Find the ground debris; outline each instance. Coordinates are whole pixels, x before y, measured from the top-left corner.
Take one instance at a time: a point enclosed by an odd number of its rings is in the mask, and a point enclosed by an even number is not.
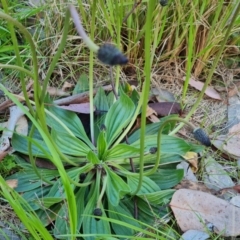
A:
[[[174,193],[170,205],[179,226],[183,232],[194,229],[201,231],[206,231],[206,228],[210,223],[212,231],[223,236],[236,236],[240,234],[240,208],[239,208],[224,200],[212,195],[211,194],[199,191],[186,189],[180,189]]]

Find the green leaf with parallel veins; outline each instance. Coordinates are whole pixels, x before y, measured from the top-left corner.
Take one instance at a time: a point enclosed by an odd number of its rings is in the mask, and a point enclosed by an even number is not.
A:
[[[166,203],[165,199],[170,200],[173,194],[176,190],[172,189],[167,189],[169,190],[162,190],[157,192],[144,194],[138,194],[139,197],[148,202],[152,204],[164,204]]]
[[[94,106],[95,106],[97,111],[108,111],[109,109],[109,107],[107,97],[102,87],[100,87],[97,92],[94,98]]]
[[[156,123],[153,123],[146,125],[145,136],[152,135],[156,135],[160,127],[163,123],[166,120],[173,117],[175,115],[170,115],[172,116],[169,116],[161,118],[161,121]],[[128,137],[128,143],[130,143],[130,144],[140,139],[141,129],[137,129],[135,132]],[[162,132],[162,134],[167,134],[174,128],[175,124],[175,122],[171,121],[173,122],[171,122],[165,126]],[[176,114],[175,116],[177,116]]]
[[[122,221],[131,225],[141,228],[140,224],[134,219],[131,213],[126,206],[122,205],[114,206],[110,204],[109,203],[108,208],[110,210],[108,213],[110,218]],[[137,233],[131,228],[128,228],[124,226],[118,224],[112,223],[111,225],[115,233],[115,234],[120,235],[131,236],[135,236],[133,235]]]
[[[14,150],[20,152],[24,154],[29,155],[28,144],[29,141],[33,142],[32,143],[32,152],[33,156],[35,156],[43,158],[51,158],[50,151],[49,151],[47,146],[43,140],[36,139],[23,136],[17,134],[13,134],[13,137],[11,143],[13,147]]]
[[[53,231],[55,236],[62,234],[60,235],[68,234],[70,231],[70,227],[68,222],[66,218],[67,217],[66,215],[68,211],[66,204],[62,204],[62,206],[59,212],[58,212],[54,226],[54,230]],[[77,230],[80,230],[82,223],[83,218],[83,214],[86,202],[85,201],[85,193],[88,188],[86,187],[81,187],[76,193],[75,195],[77,204],[77,218],[78,216],[77,225]],[[89,182],[91,179],[93,175],[92,173],[88,174],[87,175],[84,182]]]
[[[52,136],[56,144],[59,148],[61,152],[69,155],[76,156],[86,156],[90,150],[90,148],[82,141],[76,137],[70,135],[66,133],[62,133],[60,134],[54,130],[52,132]]]
[[[96,154],[94,152],[90,151],[89,151],[87,155],[87,158],[89,162],[93,164],[97,164],[101,162],[100,161]]]
[[[105,153],[107,149],[107,145],[105,137],[105,132],[103,131],[101,131],[98,136],[97,144],[98,154],[98,158],[101,160],[104,160],[102,159],[103,157],[103,156]]]
[[[83,219],[84,218],[82,214],[83,214],[85,208],[86,202],[85,196],[85,192],[89,190],[88,189],[87,187],[81,187],[78,192],[77,192],[75,196],[76,196],[77,208],[77,217],[78,215],[77,229],[80,229],[82,225]],[[92,173],[94,172],[89,172],[86,177],[84,181],[84,183],[90,182],[94,174]]]
[[[67,174],[71,180],[78,181],[79,179],[79,177],[81,173],[85,173],[85,174],[89,172],[94,168],[94,164],[89,162],[88,164],[87,162],[84,166],[80,167],[73,167],[67,170]],[[86,158],[85,161],[86,163]]]
[[[168,189],[176,185],[181,181],[184,176],[184,172],[183,169],[158,169],[155,173],[149,176],[161,189]]]
[[[192,144],[188,143],[182,139],[175,137],[166,135],[162,135],[161,138],[161,153],[168,153],[173,155],[176,154],[183,155],[191,149],[191,145]],[[145,148],[146,152],[150,150],[149,149],[153,147],[157,147],[157,134],[153,135],[151,135],[145,136]],[[138,140],[131,144],[131,146],[136,147],[138,147],[140,144],[140,140]]]
[[[28,169],[16,173],[6,178],[9,180],[10,179],[17,179],[18,181],[18,186],[14,189],[19,192],[24,192],[32,190],[37,188],[43,185],[43,181],[38,177],[33,169]],[[56,177],[60,175],[59,174],[57,170],[42,169],[38,169],[38,170],[43,177],[44,179],[51,180]]]
[[[97,187],[95,187],[95,183],[94,182],[91,186],[88,196],[92,196],[89,198],[88,199],[87,204],[84,210],[83,217],[83,234],[87,234],[91,233],[92,234],[96,234],[96,235],[83,238],[86,240],[95,240],[95,239],[97,235],[106,234],[110,234],[111,232],[110,226],[109,222],[101,220],[96,220],[93,215],[93,212],[96,207],[97,197],[97,190],[96,192]],[[102,204],[100,207],[102,211],[102,216],[106,218],[106,214],[104,210]]]
[[[78,81],[77,82],[73,91],[73,95],[80,93],[85,92],[89,90],[89,80],[87,75],[85,74],[81,74]]]
[[[113,105],[115,98],[113,91],[112,91],[107,95],[107,99],[109,108]]]
[[[89,139],[85,131],[81,121],[77,115],[73,112],[53,106],[48,106],[47,109],[53,114],[56,119],[52,118],[54,117],[46,113],[46,119],[48,126],[49,126],[53,129],[60,135],[63,133],[67,134],[67,130],[59,123],[62,122],[73,134],[75,136],[87,143],[90,148],[93,149],[95,148]],[[58,118],[60,122],[56,120]]]
[[[119,144],[114,147],[110,149],[107,151],[105,156],[104,157],[104,161],[109,161],[119,159],[138,157],[139,155],[139,148],[133,147],[129,145],[125,144]]]
[[[60,204],[56,204],[52,206],[48,209],[40,209],[36,211],[37,216],[38,216],[41,221],[41,223],[45,226],[46,226],[53,223],[53,222],[56,218],[61,207],[61,205]]]
[[[49,207],[57,203],[59,203],[64,200],[63,199],[62,197],[44,197],[44,198],[39,200],[42,202],[42,206],[43,206],[48,209]]]
[[[42,208],[42,199],[47,196],[52,186],[45,186],[44,188],[41,186],[39,187],[26,192],[22,195],[23,199],[25,199],[26,200],[33,210],[38,210],[36,209]]]
[[[70,228],[69,223],[67,219],[68,207],[65,202],[65,204],[62,204],[60,209],[56,217],[56,220],[54,226],[53,233],[56,238],[60,239],[62,238],[57,236],[59,235],[68,234],[70,232]],[[65,239],[67,238],[63,238],[61,239]]]
[[[107,174],[107,182],[106,193],[109,201],[111,205],[116,206],[118,205],[121,198],[128,193],[130,193],[131,190],[127,183],[120,177],[115,173],[106,165],[104,165],[104,168]]]
[[[131,119],[135,109],[135,107],[132,101],[126,94],[122,93],[120,97],[110,108],[107,114],[105,119],[106,133],[106,140],[109,147],[119,135],[122,131],[127,125]]]
[[[159,166],[161,166],[171,164],[175,164],[184,160],[181,156],[176,154],[174,155],[164,153],[166,154],[161,154],[161,158]],[[144,166],[151,165],[151,169],[152,167],[152,166],[156,161],[157,154],[147,154],[145,155],[144,156]],[[116,159],[114,160],[114,164],[117,164],[122,166],[127,169],[130,169],[131,167],[129,164],[129,159],[127,158],[123,159]],[[139,166],[139,157],[136,157],[131,159],[136,168]],[[108,162],[107,160],[106,162]]]
[[[138,220],[151,225],[155,220],[156,216],[160,215],[159,214],[159,205],[157,205],[151,204],[138,197],[136,197],[136,201],[138,208]],[[126,206],[129,210],[131,212],[133,211],[134,207],[134,200],[131,198],[127,198],[127,197],[122,201],[120,203],[121,207],[122,205]],[[166,212],[165,213],[166,215]]]
[[[148,177],[144,176],[143,178],[142,185],[140,191],[136,194],[139,195],[160,191],[160,189],[158,185]],[[139,177],[137,176],[130,175],[128,176],[127,177],[127,181],[133,193],[137,188],[139,180]]]

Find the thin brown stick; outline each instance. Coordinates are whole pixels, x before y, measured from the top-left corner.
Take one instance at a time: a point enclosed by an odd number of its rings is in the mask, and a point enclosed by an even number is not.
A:
[[[126,15],[123,20],[123,24],[126,23],[126,22],[128,18],[134,11],[142,1],[142,0],[139,1],[135,0],[135,2],[132,8]]]
[[[54,103],[57,105],[65,105],[77,103],[81,103],[89,98],[89,91],[85,92],[67,97],[55,100]],[[7,99],[7,100],[0,104],[0,112],[2,112],[8,108],[14,105],[16,105],[9,99]],[[17,97],[20,102],[24,102],[25,101],[24,97],[20,94],[19,95],[15,95],[15,97]],[[112,90],[112,86],[110,85],[106,85],[108,86],[103,86],[103,89],[106,91],[110,91]],[[28,97],[31,98],[33,97],[33,94],[31,90],[30,90],[28,94],[29,94]],[[94,89],[93,93],[96,94],[97,90],[98,89]]]
[[[112,90],[115,96],[116,100],[118,99],[118,95],[115,89],[115,85],[113,79],[113,70],[111,65],[110,68],[110,76],[111,82]]]
[[[89,97],[89,92],[87,92],[89,91],[85,92],[74,95],[64,98],[59,99],[54,101],[55,104],[60,105],[64,105],[76,103],[81,103],[81,102]],[[106,85],[108,86],[103,86],[103,89],[106,91],[110,91],[112,90],[112,86],[110,85]],[[93,94],[96,94],[98,89],[94,89],[93,92]]]

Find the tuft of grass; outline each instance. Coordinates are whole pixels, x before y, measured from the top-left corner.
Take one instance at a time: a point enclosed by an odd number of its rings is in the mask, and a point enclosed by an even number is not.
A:
[[[159,4],[155,4],[155,8],[152,13],[152,22],[150,44],[151,42],[151,61],[153,65],[153,71],[157,70],[163,61],[167,66],[174,62],[177,70],[180,66],[181,70],[186,71],[187,79],[192,75],[197,78],[210,67],[213,59],[220,47],[219,44],[223,39],[233,11],[237,6],[232,2],[219,1],[213,0],[196,1],[184,0],[171,0],[165,8]],[[126,1],[120,0],[117,5],[115,0],[100,0],[96,2],[96,9],[95,13],[97,18],[94,28],[98,30],[94,35],[94,40],[99,46],[104,42],[112,42],[127,53],[130,63],[127,67],[124,68],[122,73],[118,67],[115,71],[116,80],[129,71],[133,74],[138,76],[139,82],[142,74],[141,70],[144,64],[144,44],[145,20],[147,5],[147,1],[143,0],[137,6],[135,0]],[[64,10],[68,3],[63,0],[51,2],[49,2],[41,7],[33,8],[32,6],[20,4],[13,1],[9,8],[14,17],[20,20],[24,23],[31,17],[33,23],[28,22],[28,30],[35,29],[33,34],[37,47],[39,66],[39,75],[41,79],[45,78],[46,70],[54,55],[58,47],[62,32],[64,20]],[[76,33],[73,27],[68,31],[68,39],[67,44],[52,75],[50,83],[54,85],[62,85],[64,81],[76,82],[79,76],[83,72],[88,72],[88,57],[90,53]],[[4,33],[3,38],[4,44],[1,45],[0,50],[4,52],[1,56],[1,63],[14,63],[15,57],[10,40],[10,34],[7,29],[6,24],[2,24],[0,31]],[[72,1],[78,8],[81,16],[84,28],[90,33],[92,19],[92,12],[94,1]],[[240,22],[238,17],[231,32],[231,36],[227,43],[226,48],[236,46],[239,42],[239,36]],[[102,78],[109,74],[105,67],[99,62],[95,60],[94,71],[94,78]],[[23,44],[20,49],[20,53],[24,65],[28,65],[31,58],[30,52],[26,44]],[[19,74],[6,70],[6,75],[16,81]],[[188,82],[186,81],[184,89],[183,100],[188,90]],[[132,13],[126,18],[131,9],[133,9]],[[14,10],[14,9],[25,9],[24,11]],[[118,83],[115,84],[117,89]]]
[[[17,172],[18,166],[14,160],[14,157],[10,155],[8,155],[1,161],[0,162],[0,175],[4,178],[5,178],[10,175],[14,173],[16,170]]]

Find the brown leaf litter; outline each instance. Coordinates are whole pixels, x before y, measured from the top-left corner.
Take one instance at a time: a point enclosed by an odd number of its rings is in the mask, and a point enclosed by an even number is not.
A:
[[[180,189],[175,192],[170,203],[170,206],[173,212],[178,224],[182,231],[186,232],[185,231],[193,229],[202,231],[206,231],[206,227],[211,231],[222,236],[236,236],[240,235],[240,209],[232,204],[224,200],[205,192],[198,191],[194,190],[184,189]]]

